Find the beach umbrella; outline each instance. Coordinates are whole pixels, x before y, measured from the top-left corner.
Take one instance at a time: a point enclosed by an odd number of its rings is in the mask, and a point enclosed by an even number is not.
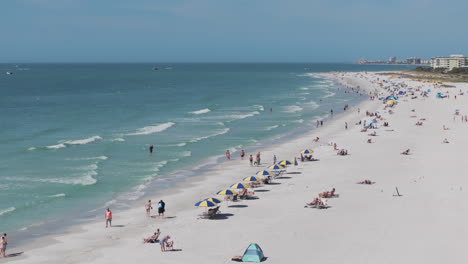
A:
[[[291,165],[294,163],[288,160],[283,160],[278,163],[279,164],[284,166]]]
[[[248,187],[246,184],[242,183],[238,183],[231,185],[230,188],[233,189],[247,189]]]
[[[261,170],[263,171],[259,171],[255,174],[258,176],[271,176],[272,174],[271,172],[266,170]]]
[[[306,150],[303,150],[299,153],[304,154],[310,154],[314,153],[313,150],[309,149],[304,149]]]
[[[201,200],[203,201],[200,201],[196,203],[195,202],[195,206],[200,207],[212,207],[217,206],[217,203],[211,201],[205,200]]]
[[[224,189],[224,190],[219,191],[215,194],[220,195],[237,195],[238,193],[236,191],[228,189]]]
[[[267,168],[270,170],[284,170],[285,168],[284,166],[277,164],[273,164],[275,165],[271,165],[271,166]]]
[[[204,200],[209,201],[210,201],[218,204],[222,202],[223,201],[217,198],[208,198]]]
[[[393,100],[389,100],[388,102],[387,100],[387,105],[393,105],[395,101]]]
[[[263,180],[255,176],[250,176],[245,178],[242,180],[250,182],[260,181]]]

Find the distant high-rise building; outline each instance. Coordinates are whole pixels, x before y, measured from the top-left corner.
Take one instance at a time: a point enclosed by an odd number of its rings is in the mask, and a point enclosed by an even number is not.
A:
[[[421,59],[419,58],[414,57],[407,59],[407,64],[421,64]]]
[[[394,56],[389,58],[389,63],[392,64],[396,63],[397,58]]]

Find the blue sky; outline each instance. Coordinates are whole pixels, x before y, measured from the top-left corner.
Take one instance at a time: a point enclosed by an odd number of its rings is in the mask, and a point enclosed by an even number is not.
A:
[[[0,5],[0,25],[2,25],[0,43],[0,62],[349,62],[360,58],[383,59],[393,56],[404,58],[415,56],[426,58],[457,53],[468,55],[468,1],[456,0],[346,0],[132,0],[1,0]]]

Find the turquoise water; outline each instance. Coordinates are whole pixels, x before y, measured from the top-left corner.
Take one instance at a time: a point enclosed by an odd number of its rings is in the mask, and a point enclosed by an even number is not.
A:
[[[92,216],[103,213],[95,209],[107,206],[124,206],[152,191],[171,187],[171,181],[191,176],[191,167],[206,163],[212,157],[223,154],[227,148],[234,152],[243,148],[252,149],[263,141],[301,129],[314,127],[316,119],[324,117],[332,107],[338,113],[344,104],[355,104],[366,97],[355,94],[346,94],[330,81],[314,78],[310,73],[330,71],[394,70],[407,68],[403,66],[394,66],[331,64],[186,64],[158,65],[159,70],[153,70],[153,64],[41,64],[19,65],[1,64],[0,69],[0,160],[0,231],[7,232],[30,229],[41,224],[59,220],[66,216]],[[151,143],[155,146],[155,152],[150,156],[148,148]],[[12,71],[13,75],[4,75],[5,71]]]

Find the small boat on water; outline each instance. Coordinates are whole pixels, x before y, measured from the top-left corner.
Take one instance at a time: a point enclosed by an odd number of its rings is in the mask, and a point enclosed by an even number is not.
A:
[[[158,67],[154,67],[151,69],[155,70],[159,70],[159,68]]]
[[[9,71],[8,71],[7,70],[6,75],[12,75],[14,73]]]

